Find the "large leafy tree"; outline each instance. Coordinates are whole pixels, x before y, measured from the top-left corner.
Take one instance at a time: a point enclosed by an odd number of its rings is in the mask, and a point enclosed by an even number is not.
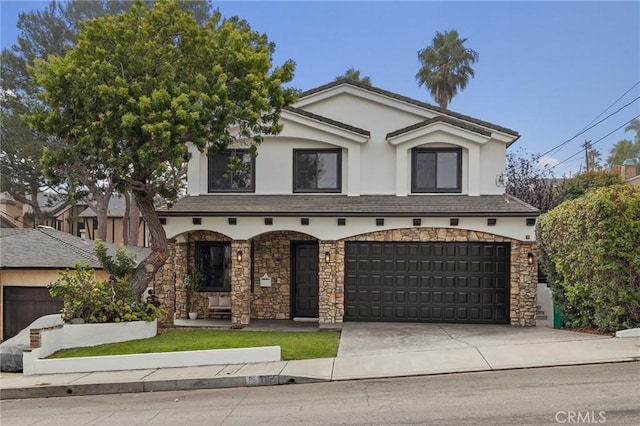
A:
[[[37,61],[32,73],[43,90],[39,97],[41,104],[28,121],[34,128],[56,136],[63,143],[46,153],[45,160],[50,165],[60,164],[70,158],[82,158],[85,164],[104,169],[120,192],[131,191],[148,226],[152,254],[139,264],[131,278],[134,289],[140,294],[168,257],[166,235],[154,210],[154,198],[157,194],[174,200],[178,189],[171,174],[189,159],[188,144],[192,143],[199,149],[222,149],[238,138],[245,138],[258,145],[265,134],[275,134],[281,130],[279,119],[282,108],[294,101],[296,91],[281,86],[293,78],[294,62],[288,61],[281,66],[273,66],[272,57],[275,47],[266,37],[251,30],[248,23],[236,18],[222,19],[219,13],[200,26],[191,13],[180,11],[176,2],[157,2],[150,9],[138,2],[123,14],[94,19],[81,26],[75,46],[62,57],[49,57],[48,61]]]
[[[459,91],[465,89],[470,79],[475,75],[472,66],[479,58],[479,53],[465,46],[466,38],[461,39],[456,29],[442,33],[437,32],[430,46],[418,51],[418,58],[422,66],[416,75],[419,86],[425,85],[441,108],[446,108]]]
[[[367,86],[371,86],[370,76],[365,76],[361,77],[361,72],[353,67],[351,67],[345,71],[344,75],[336,76],[335,78],[336,80],[345,79],[356,82],[361,83]]]
[[[0,93],[2,97],[1,145],[0,166],[2,170],[0,189],[9,193],[17,200],[31,207],[35,224],[42,223],[46,216],[39,202],[38,194],[44,191],[57,191],[59,197],[66,198],[70,201],[81,200],[87,203],[96,211],[98,219],[97,238],[106,239],[108,206],[113,192],[113,186],[101,169],[89,169],[80,161],[66,163],[48,171],[44,170],[40,161],[44,147],[58,142],[47,134],[29,129],[23,119],[35,102],[35,97],[40,89],[27,71],[37,58],[46,58],[50,55],[63,56],[68,47],[75,44],[80,23],[99,16],[119,14],[127,10],[134,2],[114,0],[85,1],[51,2],[44,8],[20,14],[17,25],[19,32],[16,44],[9,49],[3,49],[0,78]],[[204,22],[210,17],[211,7],[208,1],[179,2],[178,7],[193,13],[198,22]],[[132,225],[138,222],[133,213]],[[130,211],[135,214],[135,204]],[[147,0],[146,5],[154,3]]]

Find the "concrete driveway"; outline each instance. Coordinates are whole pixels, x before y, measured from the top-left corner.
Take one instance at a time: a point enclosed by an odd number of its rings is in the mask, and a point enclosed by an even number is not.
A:
[[[345,322],[343,325],[338,353],[337,357],[347,357],[442,350],[525,345],[537,343],[551,343],[606,339],[611,337],[553,329],[546,327],[517,327],[506,325],[440,324],[365,322]]]

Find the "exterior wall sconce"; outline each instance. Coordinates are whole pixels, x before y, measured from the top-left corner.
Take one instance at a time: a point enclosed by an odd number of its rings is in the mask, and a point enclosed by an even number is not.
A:
[[[325,253],[325,263],[330,263],[331,259],[331,255],[329,251],[328,251],[326,252]]]
[[[534,257],[533,253],[528,253],[527,256],[527,262],[529,265],[533,265],[535,260]]]
[[[237,254],[236,252],[237,257],[237,261],[240,262],[241,262],[243,258],[243,254],[242,250],[237,250]]]

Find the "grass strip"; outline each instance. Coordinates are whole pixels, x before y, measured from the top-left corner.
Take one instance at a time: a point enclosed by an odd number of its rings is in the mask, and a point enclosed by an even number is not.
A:
[[[335,357],[337,353],[339,341],[339,332],[333,331],[301,332],[225,330],[169,330],[150,338],[96,346],[66,349],[53,354],[50,358],[64,358],[151,353],[218,349],[241,348],[265,346],[280,346],[282,360],[296,360]]]

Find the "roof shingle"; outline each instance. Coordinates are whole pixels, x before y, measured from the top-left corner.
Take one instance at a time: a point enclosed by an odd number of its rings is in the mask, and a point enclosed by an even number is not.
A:
[[[194,215],[209,216],[305,216],[328,217],[372,217],[376,216],[399,217],[436,217],[453,216],[468,217],[507,216],[530,217],[540,215],[539,210],[513,197],[501,195],[468,196],[464,195],[416,195],[401,197],[393,195],[368,195],[358,196],[332,195],[216,195],[187,196],[177,201],[170,209],[162,208],[157,210],[160,216],[190,216]]]
[[[76,263],[87,264],[92,268],[101,269],[101,265],[94,253],[95,242],[85,240],[67,233],[57,231],[52,229],[42,228],[12,229],[0,228],[0,268],[50,268],[57,269],[74,268]],[[150,252],[149,248],[135,247],[126,247],[127,253],[135,253],[137,261],[144,259]],[[104,242],[108,252],[112,256],[119,245]]]

